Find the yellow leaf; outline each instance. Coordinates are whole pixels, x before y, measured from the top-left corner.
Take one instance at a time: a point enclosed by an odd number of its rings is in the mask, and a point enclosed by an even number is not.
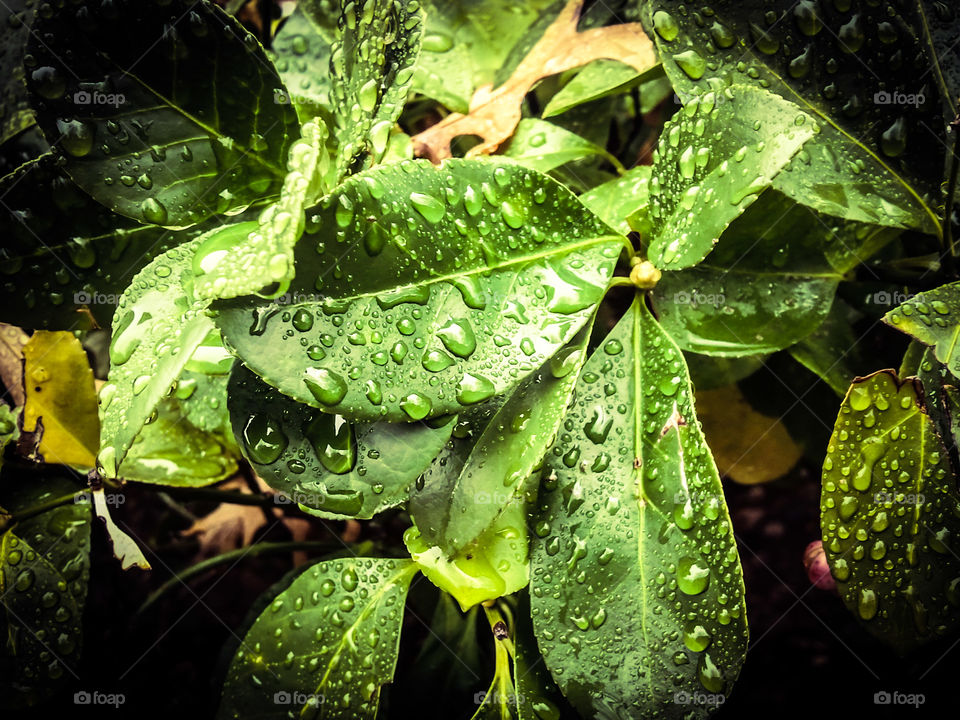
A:
[[[802,452],[779,419],[759,413],[750,406],[735,384],[718,389],[696,392],[696,409],[709,447],[713,453],[719,472],[740,484],[753,484],[768,482],[788,473],[800,458]]]
[[[26,391],[23,426],[24,432],[37,432],[39,422],[43,430],[38,449],[46,462],[89,468],[94,466],[99,440],[99,423],[93,374],[80,342],[69,332],[37,331],[23,348],[23,355],[25,359],[24,380]]]

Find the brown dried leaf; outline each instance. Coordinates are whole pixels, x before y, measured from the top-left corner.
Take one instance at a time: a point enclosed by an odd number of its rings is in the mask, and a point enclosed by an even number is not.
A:
[[[29,340],[29,336],[21,328],[0,322],[0,381],[7,390],[13,406],[17,407],[24,406],[25,396],[23,385],[23,365],[22,348]]]
[[[214,555],[250,545],[257,531],[266,521],[264,510],[261,506],[222,503],[211,513],[197,520],[183,532],[183,536],[198,536],[201,555]],[[220,485],[217,489],[248,491],[246,483],[239,478]],[[259,484],[263,490],[269,491],[268,487],[257,477]],[[267,511],[271,516],[277,516],[274,508]]]
[[[495,152],[514,132],[521,118],[521,103],[528,92],[543,78],[583,66],[597,59],[618,60],[642,72],[653,68],[657,62],[653,44],[638,23],[623,24],[577,32],[577,27],[584,0],[571,0],[506,82],[497,88],[487,86],[477,89],[471,101],[468,115],[455,113],[412,138],[416,155],[437,163],[452,156],[450,145],[454,138],[465,135],[478,135],[483,141],[469,151],[468,155],[489,154]]]

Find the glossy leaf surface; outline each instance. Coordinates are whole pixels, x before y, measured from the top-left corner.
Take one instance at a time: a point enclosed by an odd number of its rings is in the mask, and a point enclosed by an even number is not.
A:
[[[932,347],[937,359],[945,365],[955,377],[960,377],[960,291],[960,283],[951,283],[926,292],[919,293],[884,315],[884,321],[921,342]]]

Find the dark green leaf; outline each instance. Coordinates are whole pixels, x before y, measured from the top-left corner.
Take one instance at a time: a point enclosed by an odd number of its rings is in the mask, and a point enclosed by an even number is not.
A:
[[[666,126],[656,152],[649,190],[651,201],[640,227],[649,246],[649,259],[662,270],[678,270],[695,265],[706,257],[728,226],[752,204],[790,160],[817,131],[813,120],[790,103],[749,86],[735,86],[692,99]]]
[[[3,79],[0,91],[0,144],[5,143],[23,130],[33,124],[34,120],[28,100],[24,74],[24,51],[29,30],[35,14],[36,4],[33,0],[8,0],[0,6],[0,27],[4,28],[4,47],[0,57],[0,75]]]
[[[858,221],[935,231],[939,224],[935,208],[942,171],[944,141],[937,103],[923,97],[930,64],[925,63],[911,8],[904,12],[890,3],[821,2],[817,0],[724,0],[710,3],[710,17],[686,11],[674,0],[654,0],[643,4],[643,22],[658,46],[665,68],[681,98],[689,98],[730,83],[752,83],[765,98],[761,103],[765,108],[773,98],[782,98],[818,119],[822,130],[791,166],[774,180],[774,187],[796,200],[824,213]]]
[[[350,558],[318,562],[306,570],[259,616],[246,635],[230,667],[217,717],[250,720],[271,720],[287,714],[306,719],[350,720],[375,719],[382,687],[393,679],[406,594],[417,567],[408,560]]]
[[[264,383],[238,362],[233,371],[228,391],[232,425],[238,443],[258,474],[272,487],[285,493],[308,512],[332,519],[354,517],[367,518],[406,501],[414,482],[446,443],[453,428],[452,419],[437,428],[421,423],[402,424],[379,422],[354,426],[339,415],[327,414],[292,400]]]
[[[48,698],[52,687],[80,676],[81,624],[89,577],[91,511],[90,502],[75,502],[53,508],[16,523],[0,536],[0,631],[4,640],[0,654],[0,705],[7,708],[37,704]],[[77,486],[65,479],[12,477],[8,470],[4,474],[0,504],[6,512],[17,513],[72,492]]]
[[[920,407],[920,387],[914,379],[900,384],[893,371],[883,371],[854,382],[843,402],[824,463],[821,520],[824,549],[839,591],[846,605],[870,632],[903,652],[955,630],[960,622],[958,586],[960,582],[960,561],[953,547],[960,529],[960,502],[946,452],[930,418]]]
[[[297,117],[293,106],[275,100],[275,94],[287,92],[256,38],[210,2],[189,0],[142,0],[138,2],[63,4],[37,16],[27,47],[32,62],[27,81],[36,118],[48,141],[64,156],[66,172],[93,198],[123,215],[149,223],[174,227],[190,226],[214,214],[245,206],[279,189],[289,146],[297,131]]]
[[[954,376],[960,377],[960,352],[958,352],[958,339],[960,339],[960,282],[955,282],[913,296],[901,305],[888,312],[883,319],[889,324],[925,344],[933,347],[936,358],[946,366]]]
[[[854,333],[851,321],[851,308],[839,298],[835,298],[830,311],[819,328],[790,349],[791,355],[805,367],[826,382],[842,399],[845,395],[857,372],[851,368],[851,355],[857,354],[858,337]]]
[[[339,149],[336,177],[341,178],[348,172],[364,168],[363,156],[369,153],[374,164],[384,155],[391,130],[399,117],[407,98],[421,46],[422,16],[418,3],[404,0],[341,0],[341,15],[338,22],[339,36],[331,51],[331,88]]]
[[[707,704],[676,705],[677,693],[726,694],[739,672],[748,643],[741,568],[719,478],[694,412],[692,392],[681,353],[638,297],[626,315],[586,363],[561,435],[546,463],[531,558],[531,604],[535,633],[546,664],[567,698],[582,715],[592,717],[701,717],[709,711]]]
[[[437,168],[424,161],[378,167],[348,180],[308,214],[307,229],[295,248],[297,276],[290,290],[292,305],[243,298],[220,303],[217,322],[226,340],[250,369],[293,399],[359,420],[411,421],[448,414],[511,390],[574,336],[602,297],[624,239],[616,236],[582,206],[568,190],[548,178],[511,163],[488,160],[452,160]]]
[[[947,123],[952,122],[960,109],[960,58],[958,54],[957,41],[960,30],[960,20],[954,7],[949,3],[938,0],[913,0],[917,10],[917,23],[921,30],[921,36],[928,54],[938,92],[942,100],[944,119]]]

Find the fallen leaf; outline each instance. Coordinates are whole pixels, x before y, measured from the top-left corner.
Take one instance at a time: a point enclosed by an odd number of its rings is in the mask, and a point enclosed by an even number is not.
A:
[[[717,389],[696,392],[696,408],[708,445],[713,453],[719,472],[740,484],[755,484],[771,481],[788,473],[800,458],[802,452],[779,419],[761,414],[752,408],[735,384]]]
[[[23,385],[23,362],[22,349],[30,338],[21,328],[4,323],[0,323],[0,379],[13,401],[13,406],[22,406],[26,400]]]
[[[23,347],[25,396],[23,423],[23,431],[27,433],[36,432],[39,422],[43,430],[37,450],[46,463],[64,464],[87,469],[94,467],[99,440],[99,421],[93,374],[79,340],[70,332],[37,331]]]
[[[468,115],[455,113],[413,137],[416,156],[429,158],[434,164],[452,156],[450,145],[454,138],[465,135],[479,136],[483,141],[470,150],[468,155],[489,154],[495,152],[514,132],[521,119],[521,103],[528,92],[543,78],[583,66],[597,59],[617,60],[641,72],[656,68],[657,62],[653,44],[638,23],[621,24],[578,32],[577,27],[584,0],[571,0],[505,83],[496,88],[489,85],[479,88],[472,98]]]
[[[266,523],[266,516],[261,506],[222,503],[209,514],[195,521],[190,527],[183,531],[183,536],[197,536],[201,555],[216,555],[249,545],[257,532]],[[217,486],[221,490],[250,491],[245,482],[239,478]],[[271,492],[270,488],[258,477],[258,484],[264,492]],[[276,510],[271,508],[266,512],[276,518]]]

